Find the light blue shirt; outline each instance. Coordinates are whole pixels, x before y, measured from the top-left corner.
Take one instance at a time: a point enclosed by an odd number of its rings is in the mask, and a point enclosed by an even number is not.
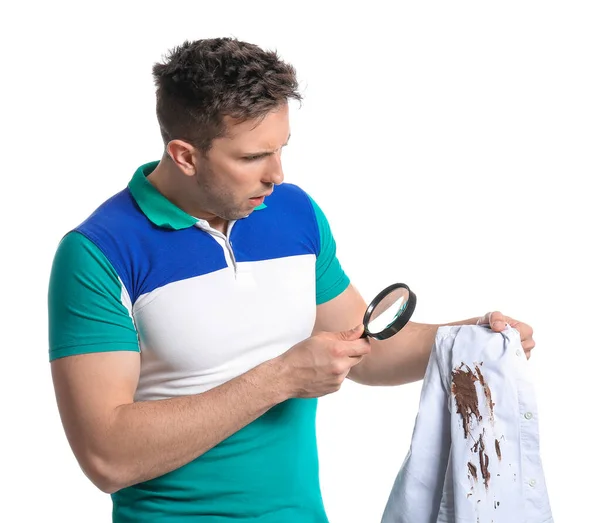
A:
[[[528,374],[527,361],[521,345],[519,332],[511,327],[498,334],[485,326],[442,326],[437,333],[423,383],[418,414],[409,451],[393,485],[381,523],[553,523],[539,450],[538,416],[533,386]]]

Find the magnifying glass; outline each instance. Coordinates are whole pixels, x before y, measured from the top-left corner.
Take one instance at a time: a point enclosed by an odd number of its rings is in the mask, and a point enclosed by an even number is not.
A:
[[[367,309],[363,319],[364,330],[362,338],[371,337],[378,340],[384,340],[389,338],[401,330],[408,322],[414,311],[416,304],[416,295],[412,292],[408,286],[402,283],[396,283],[388,287],[379,293],[373,300]]]

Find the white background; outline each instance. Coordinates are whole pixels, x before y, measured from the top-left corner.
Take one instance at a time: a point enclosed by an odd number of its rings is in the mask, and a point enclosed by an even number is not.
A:
[[[90,484],[79,469],[65,439],[55,405],[47,355],[46,291],[50,267],[58,240],[105,199],[125,186],[137,165],[160,158],[161,142],[154,114],[153,63],[184,40],[231,35],[275,50],[296,67],[306,101],[292,106],[292,139],[285,151],[286,179],[308,190],[325,210],[334,231],[342,264],[367,301],[393,281],[407,282],[420,299],[413,320],[432,323],[459,320],[497,309],[533,325],[537,346],[530,361],[539,403],[542,458],[555,520],[564,523],[596,521],[598,497],[597,408],[599,251],[600,17],[596,2],[385,2],[370,1],[356,7],[334,2],[101,2],[19,2],[2,8],[2,165],[1,194],[3,326],[0,510],[0,521],[109,522],[111,500]],[[378,522],[394,478],[407,451],[418,406],[420,385],[374,389],[347,382],[339,393],[321,400],[318,422],[324,500],[332,523]]]

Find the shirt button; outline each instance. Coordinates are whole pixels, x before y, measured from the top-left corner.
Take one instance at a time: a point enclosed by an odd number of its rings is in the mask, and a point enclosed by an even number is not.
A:
[[[519,349],[516,350],[516,355],[519,356],[523,355],[522,354],[522,351]]]
[[[536,480],[535,479],[531,479],[529,482],[529,484],[531,487],[535,487],[536,483]]]
[[[533,416],[534,415],[530,412],[526,412],[524,415],[524,417],[528,420],[530,420]]]

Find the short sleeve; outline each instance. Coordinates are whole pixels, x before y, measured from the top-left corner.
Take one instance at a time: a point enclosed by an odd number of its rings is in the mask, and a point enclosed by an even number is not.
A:
[[[309,198],[313,206],[319,231],[320,239],[320,250],[316,262],[316,299],[317,305],[327,302],[341,294],[350,285],[350,280],[343,270],[336,253],[336,244],[327,219],[322,210],[313,199],[309,195]]]
[[[96,245],[80,233],[72,231],[63,238],[58,247],[54,259],[50,277],[48,297],[49,352],[50,360],[83,353],[115,351],[139,351],[138,337],[130,311],[131,307],[128,295],[113,267]]]

